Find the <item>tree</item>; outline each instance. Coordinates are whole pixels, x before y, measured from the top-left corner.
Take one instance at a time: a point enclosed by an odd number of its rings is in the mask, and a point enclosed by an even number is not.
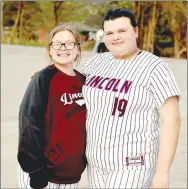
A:
[[[55,25],[54,10],[53,5],[54,7],[54,2],[48,1],[36,1],[36,2],[38,5],[40,9],[41,15],[41,19],[45,28],[47,29],[45,30],[49,30]]]
[[[155,0],[153,3],[152,1],[151,8],[151,13],[149,15],[148,23],[148,27],[147,27],[148,29],[146,33],[145,34],[143,48],[144,49],[153,53],[154,49],[154,43],[155,35],[156,25],[158,18],[159,9],[159,5]]]
[[[4,29],[3,24],[3,10],[4,2],[2,1],[0,2],[1,6],[1,41],[3,41],[4,37],[3,33],[4,35],[4,31],[3,27]]]
[[[55,19],[55,25],[59,24],[58,23],[58,21],[59,11],[61,6],[63,2],[64,1],[57,1],[53,2],[54,15]]]
[[[158,28],[162,28],[166,29],[163,31],[168,31],[168,33],[166,33],[166,37],[168,35],[170,38],[173,44],[173,54],[176,58],[177,57],[182,53],[180,52],[184,52],[186,48],[186,42],[187,26],[186,17],[187,19],[186,10],[186,2],[179,1],[177,2],[166,2],[160,3],[162,11],[160,11],[160,15],[159,24]],[[161,34],[159,33],[158,39],[160,38]]]
[[[138,40],[139,46],[140,48],[151,52],[153,53],[154,51],[154,46],[155,36],[156,26],[158,19],[158,15],[160,7],[160,6],[159,2],[153,1],[155,2],[148,2],[147,4],[144,2],[134,2],[134,12],[136,16],[135,16],[137,20],[138,24],[139,32],[139,36]]]
[[[81,23],[82,27],[86,25],[95,28],[100,29],[102,24],[103,17],[107,11],[112,8],[126,8],[132,11],[136,18],[138,25],[139,31],[138,44],[139,48],[152,52],[156,52],[156,47],[159,53],[157,55],[168,56],[179,56],[186,51],[186,36],[187,32],[186,13],[186,6],[187,2],[168,2],[150,1],[146,2],[138,1],[104,1],[102,3],[90,2],[89,3],[78,1],[8,1],[1,1],[1,12],[2,16],[1,29],[2,33],[0,38],[9,39],[7,42],[11,41],[11,43],[27,44],[32,41],[41,42],[45,40],[46,33],[52,28],[60,22],[69,22],[73,23],[76,22]],[[11,33],[10,36],[6,31],[6,35],[3,36],[5,27],[7,32],[8,29]],[[169,53],[167,50],[167,45],[170,49]]]
[[[178,1],[180,2],[176,2],[176,4],[172,3],[171,6],[171,8],[170,9],[167,2],[167,10],[169,13],[170,18],[169,21],[169,26],[173,34],[174,48],[174,56],[177,57],[180,51],[186,47],[186,33],[187,29],[186,18],[187,18],[186,11],[185,6],[186,8],[186,2],[184,2]],[[172,10],[173,8],[173,12]]]
[[[61,22],[78,22],[84,24],[85,20],[89,15],[88,3],[81,2],[77,2],[77,3],[69,1],[65,1],[62,6],[61,9],[59,17]]]
[[[90,15],[85,19],[85,23],[91,26],[94,24],[94,27],[99,28],[101,28],[102,24],[103,18],[108,10],[114,8],[124,8],[133,9],[133,2],[127,1],[112,1],[108,2],[102,3],[100,5],[94,2],[93,2],[88,5],[89,9],[89,11]]]
[[[18,28],[20,24],[21,20],[23,24],[22,18],[23,20],[23,13],[24,3],[25,2],[21,1],[17,4],[17,14],[15,22],[11,35],[10,39],[10,43],[12,43],[14,39],[18,37],[18,32],[19,32]],[[20,29],[22,29],[21,27]]]

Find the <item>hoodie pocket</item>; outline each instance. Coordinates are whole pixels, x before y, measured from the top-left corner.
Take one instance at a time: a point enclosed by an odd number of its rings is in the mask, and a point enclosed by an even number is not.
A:
[[[62,162],[63,158],[63,150],[61,145],[58,141],[53,147],[46,149],[45,154],[45,156],[47,160],[47,164],[49,168],[52,168],[57,166]]]

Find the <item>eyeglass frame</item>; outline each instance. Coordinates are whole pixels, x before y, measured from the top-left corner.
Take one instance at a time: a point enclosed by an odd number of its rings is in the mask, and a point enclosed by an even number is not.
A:
[[[49,45],[49,47],[52,46],[52,49],[57,50],[61,49],[62,46],[64,46],[66,50],[73,50],[75,48],[75,45],[78,45],[79,47],[80,43],[72,42],[61,43],[62,42],[51,42]],[[74,47],[71,49],[67,49],[65,45],[67,43],[73,43],[74,45]],[[52,45],[54,43],[60,43],[61,44],[60,48],[58,49],[54,49]]]

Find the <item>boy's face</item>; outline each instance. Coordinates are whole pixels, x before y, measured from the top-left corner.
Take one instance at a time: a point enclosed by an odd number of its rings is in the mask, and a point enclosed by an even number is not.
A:
[[[114,20],[108,20],[104,22],[104,42],[106,46],[109,50],[111,52],[116,56],[121,56],[132,53],[137,47],[136,39],[138,36],[138,31],[137,27],[134,28],[131,24],[130,19],[127,17],[121,17]]]

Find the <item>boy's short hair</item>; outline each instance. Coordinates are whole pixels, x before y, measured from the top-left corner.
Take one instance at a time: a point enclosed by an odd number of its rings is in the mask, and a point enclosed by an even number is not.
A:
[[[102,25],[103,31],[104,29],[104,22],[108,20],[114,20],[121,17],[128,17],[130,19],[131,23],[132,26],[135,27],[137,26],[137,23],[133,14],[130,10],[121,8],[116,8],[118,9],[112,9],[108,10],[105,16],[104,16]]]

